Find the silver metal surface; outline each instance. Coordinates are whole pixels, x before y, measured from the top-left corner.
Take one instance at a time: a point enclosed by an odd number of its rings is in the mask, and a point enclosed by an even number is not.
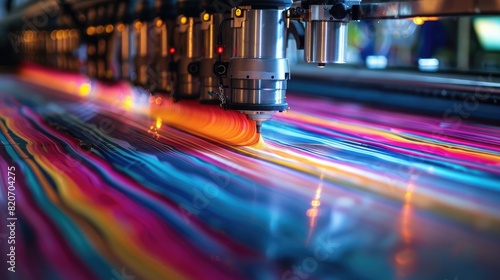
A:
[[[286,88],[287,84],[285,80],[279,80],[275,81],[271,80],[245,80],[231,79],[231,84],[232,92],[231,101],[232,103],[249,104],[278,105],[286,103]],[[247,91],[252,88],[251,92]]]
[[[251,79],[274,80],[285,80],[289,79],[290,69],[288,59],[284,58],[232,58],[229,66],[228,75],[231,79]]]
[[[217,60],[216,58],[205,58],[201,60],[200,67],[200,80],[201,84],[200,91],[200,101],[204,102],[211,101],[215,102],[219,100],[218,96],[213,94],[212,93],[218,90],[219,86],[219,78],[213,74],[213,69],[214,65]],[[228,88],[228,79],[223,77],[223,84],[225,88]]]
[[[196,98],[199,96],[200,82],[199,78],[192,75],[186,74],[182,75],[179,75],[177,80],[176,87],[176,97],[181,98]],[[181,66],[185,65],[187,69],[187,64],[180,64]],[[183,60],[184,62],[187,60]]]
[[[250,118],[260,122],[270,118],[277,110],[268,108],[280,108],[287,109],[286,98],[286,85],[290,75],[289,63],[286,57],[286,28],[283,10],[275,9],[258,10],[254,9],[246,9],[242,18],[233,24],[234,30],[234,54],[230,61],[228,76],[230,80],[230,87],[228,104],[230,108],[242,108],[246,106],[253,110],[238,109]],[[233,17],[236,10],[232,9]]]
[[[156,29],[156,49],[155,51],[156,55],[156,59],[152,62],[156,65],[154,67],[157,72],[156,79],[157,77],[155,90],[168,93],[172,92],[174,86],[175,74],[174,72],[170,71],[170,63],[172,59],[172,54],[169,53],[169,49],[174,46],[170,45],[171,40],[169,39],[173,36],[174,20],[157,20]]]
[[[156,72],[153,66],[153,61],[155,57],[156,31],[155,22],[142,22],[144,23],[137,22],[135,28],[136,44],[137,54],[134,59],[136,75],[135,83],[144,87],[149,90],[154,90],[156,87]]]
[[[231,14],[227,13],[221,14],[211,14],[209,21],[202,21],[202,26],[204,54],[200,66],[200,78],[201,82],[200,101],[205,102],[218,102],[219,98],[218,96],[212,93],[218,90],[219,86],[219,78],[215,75],[213,70],[215,62],[220,58],[216,51],[216,47],[218,44],[218,38],[219,28],[220,28],[224,50],[221,56],[221,62],[228,62],[231,57],[232,49],[233,35],[230,22],[226,22],[221,25],[222,21],[231,17]],[[223,84],[226,89],[229,87],[229,82],[227,78],[223,78]],[[203,19],[204,12],[200,15]]]
[[[304,52],[304,58],[307,63],[346,63],[347,38],[347,23],[343,22],[329,21],[310,21],[306,25]]]
[[[176,87],[174,94],[177,98],[198,98],[200,90],[200,81],[199,77],[193,75],[188,72],[188,65],[193,62],[201,60],[201,26],[199,18],[191,17],[186,17],[181,16],[178,18],[177,33],[177,41],[176,39],[177,47],[176,47],[178,54],[178,73]],[[185,18],[185,22],[181,22],[184,18]]]
[[[116,40],[119,45],[119,50],[121,62],[121,78],[125,80],[135,80],[134,59],[136,55],[136,42],[135,44],[136,37],[134,33],[134,28],[131,24],[127,25],[120,24],[116,27],[118,31],[116,35],[117,36]]]
[[[249,58],[285,58],[286,40],[286,34],[285,21],[282,10],[270,9],[264,10],[248,10],[245,12],[246,16],[246,20],[242,22],[241,28],[235,28],[234,37],[234,57]]]

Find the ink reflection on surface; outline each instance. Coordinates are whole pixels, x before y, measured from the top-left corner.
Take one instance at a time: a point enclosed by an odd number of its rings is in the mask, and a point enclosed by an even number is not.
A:
[[[0,104],[1,170],[15,164],[17,171],[17,213],[20,225],[17,234],[17,279],[112,279],[124,274],[139,279],[358,279],[489,279],[500,273],[496,261],[500,256],[500,128],[463,121],[457,127],[442,119],[377,109],[354,104],[291,94],[288,100],[294,109],[265,123],[260,137],[255,131],[255,126],[241,114],[191,102],[172,103],[168,98],[137,91],[124,84],[110,86],[89,81],[83,77],[28,66],[20,78],[3,77]]]

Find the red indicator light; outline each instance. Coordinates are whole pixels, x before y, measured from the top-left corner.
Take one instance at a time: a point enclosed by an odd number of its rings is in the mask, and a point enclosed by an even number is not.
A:
[[[176,49],[174,47],[170,47],[172,48],[169,48],[169,53],[173,55],[174,53],[175,55]]]
[[[216,48],[216,50],[217,54],[222,55],[224,52],[224,46],[218,45]]]

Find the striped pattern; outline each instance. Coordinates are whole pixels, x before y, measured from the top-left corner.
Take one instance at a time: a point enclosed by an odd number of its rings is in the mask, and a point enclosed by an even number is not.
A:
[[[216,107],[200,106],[192,102],[172,103],[168,100],[135,92],[126,85],[109,86],[91,83],[82,77],[33,68],[25,68],[23,80],[30,79],[29,85],[13,77],[1,77],[0,108],[0,165],[2,185],[1,201],[6,202],[7,166],[16,166],[17,259],[15,279],[307,279],[389,279],[394,278],[417,279],[485,279],[499,274],[498,261],[500,254],[500,128],[470,123],[465,120],[458,124],[435,118],[391,112],[349,104],[292,95],[288,101],[294,109],[264,124],[263,139],[259,139],[252,124],[235,112],[225,112]]]

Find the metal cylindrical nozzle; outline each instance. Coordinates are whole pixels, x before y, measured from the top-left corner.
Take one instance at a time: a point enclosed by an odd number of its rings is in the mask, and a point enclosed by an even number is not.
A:
[[[201,13],[201,27],[203,35],[203,43],[204,53],[200,65],[200,79],[201,83],[200,98],[200,103],[219,103],[219,97],[213,93],[219,91],[219,76],[222,76],[222,84],[225,90],[230,86],[225,72],[227,72],[226,64],[231,59],[233,38],[230,19],[231,17],[230,9],[225,10],[215,5],[224,5],[227,7],[230,1],[223,1],[219,0],[215,1],[204,0],[201,5],[205,11]],[[218,76],[213,72],[218,71]],[[219,67],[215,67],[216,63]]]
[[[135,80],[135,72],[134,61],[136,54],[136,38],[134,30],[134,27],[132,23],[128,24],[123,24],[119,23],[117,27],[116,39],[119,45],[119,49],[120,71],[120,75],[121,79],[126,80]]]
[[[155,34],[156,38],[155,43],[155,58],[153,62],[152,69],[155,74],[155,86],[154,90],[167,93],[171,93],[173,89],[175,77],[175,73],[172,68],[173,57],[176,52],[173,41],[173,36],[177,13],[176,4],[176,0],[156,0],[155,5],[155,9],[157,9],[155,24]]]
[[[180,16],[178,20],[179,22],[177,29],[177,37],[176,39],[178,55],[177,64],[178,69],[176,87],[174,94],[174,98],[185,98],[194,99],[199,97],[200,83],[198,75],[199,73],[199,67],[195,64],[201,59],[201,36],[200,21],[198,17],[192,17]]]
[[[347,25],[351,18],[351,6],[355,4],[359,4],[359,0],[321,0],[317,1],[301,1],[302,8],[307,12],[303,15],[306,22],[304,53],[304,58],[307,63],[318,63],[318,66],[323,66],[327,63],[345,63],[347,54]]]
[[[149,90],[154,90],[156,87],[156,72],[153,67],[153,63],[155,52],[156,38],[156,23],[152,21],[141,22],[137,21],[134,25],[136,39],[135,40],[137,53],[134,59],[135,69],[135,78],[133,82]]]
[[[306,62],[311,63],[346,63],[347,38],[347,23],[334,21],[312,21],[306,24],[304,53]]]
[[[176,54],[177,74],[177,78],[175,90],[173,94],[174,98],[183,98],[194,99],[199,97],[200,90],[199,69],[199,62],[202,56],[201,39],[201,22],[199,16],[201,12],[199,1],[194,0],[177,1],[177,7],[179,14],[177,21],[175,32]]]
[[[234,54],[230,61],[228,75],[230,82],[230,90],[226,107],[246,114],[251,119],[256,120],[258,124],[272,117],[276,112],[288,109],[286,98],[287,81],[290,75],[289,63],[285,55],[286,43],[286,29],[283,9],[273,7],[265,9],[250,9],[242,11],[238,8],[233,8]]]

